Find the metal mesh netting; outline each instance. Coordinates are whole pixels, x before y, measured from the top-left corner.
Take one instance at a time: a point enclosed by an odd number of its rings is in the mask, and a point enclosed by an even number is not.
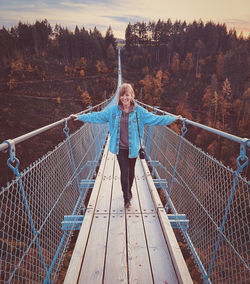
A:
[[[48,276],[48,280],[55,280],[57,272],[63,259],[63,255],[69,243],[72,231],[63,231],[61,224],[65,215],[77,214],[81,213],[84,194],[79,186],[79,181],[83,179],[88,179],[93,177],[95,170],[96,163],[90,163],[91,161],[98,162],[108,133],[108,125],[95,125],[85,124],[82,128],[77,131],[53,150],[37,161],[32,164],[28,169],[21,173],[20,177],[13,181],[5,187],[1,188],[0,199],[0,283],[42,283]]]
[[[180,140],[180,136],[170,129],[166,127],[154,126],[156,127],[146,127],[144,134],[144,145],[150,145],[146,151],[150,161],[160,161],[160,166],[156,168],[160,178],[166,178],[168,183],[167,193],[169,194],[174,207],[175,213],[182,214],[186,214],[189,224],[189,228],[187,233],[205,270],[208,272],[211,263],[217,240],[220,228],[222,224],[231,191],[232,190],[235,177],[235,173],[213,158],[193,145],[184,138],[180,149],[178,163],[175,172],[175,179],[172,181]],[[245,179],[239,177],[228,213],[226,221],[212,267],[210,275],[211,283],[249,283],[249,252],[248,248],[250,232],[249,231],[249,221],[250,217],[249,204],[249,187],[250,183]]]

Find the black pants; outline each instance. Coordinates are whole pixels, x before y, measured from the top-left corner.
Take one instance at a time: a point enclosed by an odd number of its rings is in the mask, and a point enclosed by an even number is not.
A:
[[[131,195],[131,188],[133,183],[135,172],[135,166],[136,158],[128,158],[129,152],[129,151],[124,149],[120,149],[118,154],[117,157],[120,168],[121,174],[121,182],[124,199],[126,201],[128,200],[130,195]]]

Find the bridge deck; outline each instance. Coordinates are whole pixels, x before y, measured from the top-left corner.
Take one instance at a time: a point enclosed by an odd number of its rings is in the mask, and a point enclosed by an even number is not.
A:
[[[103,157],[82,225],[70,263],[64,283],[85,283],[92,284],[105,283],[109,284],[126,283],[158,283],[192,283],[192,281],[169,221],[156,190],[151,176],[145,161],[137,160],[136,164],[135,179],[132,189],[133,196],[130,208],[124,210],[123,200],[120,182],[120,171],[116,156],[109,152],[107,143],[104,152]]]

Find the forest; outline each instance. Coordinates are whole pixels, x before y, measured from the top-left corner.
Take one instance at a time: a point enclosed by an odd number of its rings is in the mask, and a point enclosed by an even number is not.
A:
[[[158,106],[162,109],[174,114],[179,114],[189,119],[241,137],[250,137],[250,37],[246,38],[237,35],[235,30],[227,30],[226,24],[205,23],[201,21],[189,23],[179,21],[173,22],[169,19],[165,21],[128,23],[125,33],[125,44],[121,52],[122,70],[123,80],[133,84],[137,99],[153,106]],[[76,26],[74,32],[60,25],[52,27],[46,19],[30,24],[21,22],[9,29],[0,28],[0,85],[1,111],[0,115],[1,141],[18,136],[68,116],[100,102],[113,95],[116,88],[117,76],[117,40],[109,26],[104,37],[97,28],[90,30]],[[196,128],[188,127],[187,139],[217,159],[235,170],[240,148],[237,144]],[[17,153],[23,169],[50,150],[63,139],[63,133],[57,134],[50,132],[41,138],[34,139],[32,143],[17,146]],[[0,153],[1,163],[0,167],[1,175],[0,185],[11,179],[10,171],[2,161],[8,159],[8,154]],[[249,166],[242,175],[250,178]],[[175,131],[180,131],[180,127],[175,127]]]
[[[172,23],[170,19],[168,21],[148,22],[138,22],[134,24],[128,24],[125,34],[126,38],[126,47],[123,54],[123,65],[125,65],[125,77],[134,82],[139,99],[145,103],[157,106],[171,113],[177,114],[199,123],[242,137],[250,138],[250,37],[244,39],[242,35],[237,36],[235,29],[227,31],[226,25],[210,22],[204,23],[200,21],[189,24],[179,21]],[[231,141],[217,137],[197,128],[189,128],[188,139],[226,165],[236,170],[236,159],[239,153],[239,146]],[[246,169],[243,175],[249,177],[249,169]]]

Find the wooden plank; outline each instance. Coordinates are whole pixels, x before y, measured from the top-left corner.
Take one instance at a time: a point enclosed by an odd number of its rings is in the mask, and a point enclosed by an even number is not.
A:
[[[119,213],[124,212],[124,204],[123,195],[121,187],[120,176],[120,170],[118,162],[116,157],[115,156],[115,161],[114,178],[112,195],[111,208],[111,213]],[[132,187],[132,191],[133,197],[131,200],[131,206],[125,210],[128,212],[131,213],[138,213],[140,212],[140,208],[138,198],[135,180]]]
[[[84,284],[88,283],[89,284],[101,284],[103,279],[103,275],[106,249],[107,235],[109,215],[107,214],[97,214],[94,215],[90,233],[84,257],[82,264],[82,268],[80,273],[78,283]]]
[[[120,170],[118,162],[116,157],[115,156],[114,167],[114,175],[113,186],[112,195],[111,208],[110,212],[114,214],[117,213],[124,213],[124,206],[123,195],[121,187],[120,176]]]
[[[105,168],[102,181],[99,192],[96,204],[95,213],[99,214],[101,213],[106,214],[110,212],[111,199],[111,195],[113,182],[114,164],[114,160],[115,156],[113,153],[109,152],[107,158],[105,166]]]
[[[157,190],[154,185],[153,180],[147,165],[145,161],[141,160],[146,179],[151,193],[154,204],[157,209],[157,213],[159,218],[159,220],[162,226],[163,233],[165,237],[172,260],[177,273],[178,281],[181,283],[193,283],[190,274],[188,270],[184,259],[181,252],[180,248],[176,239],[169,220],[166,213],[159,196]]]
[[[179,283],[188,284],[194,283],[193,282],[184,259],[182,253],[175,236],[170,223],[167,216],[165,209],[161,208],[158,209],[158,214],[160,222],[162,226],[162,228],[168,247],[175,268]]]
[[[154,213],[156,212],[155,208],[148,186],[145,176],[142,166],[141,162],[138,158],[136,162],[135,175],[135,181],[136,179],[138,197],[140,201],[141,212],[144,213]]]
[[[150,263],[145,236],[141,214],[126,214],[127,228],[127,238],[128,260],[129,283],[143,284],[147,283],[148,284],[153,283]]]
[[[105,167],[106,161],[108,155],[109,149],[109,139],[110,139],[109,137],[105,147],[103,155],[98,172],[94,186],[92,190],[91,194],[87,207],[87,209],[94,209],[96,204],[97,197],[99,193],[100,187],[102,180]]]
[[[125,215],[126,214],[111,214],[110,217],[109,229],[108,236],[106,257],[105,266],[104,280],[104,284],[128,283],[127,266],[127,261],[126,238]]]
[[[93,210],[91,209],[87,209],[85,215],[84,220],[81,227],[75,246],[70,262],[64,282],[64,284],[73,284],[77,283],[83,259],[84,254],[86,247],[89,234],[93,217]]]
[[[161,227],[157,214],[143,214],[143,219],[146,235],[147,242],[150,258],[154,283],[161,284],[169,283],[173,284],[178,283],[178,280],[175,271],[173,263],[171,259],[171,256],[168,249]]]
[[[152,198],[154,203],[154,206],[157,208],[163,208],[163,205],[160,198],[157,190],[154,184],[153,179],[150,172],[147,164],[145,160],[141,160],[141,163],[144,173],[149,189],[151,193]]]

